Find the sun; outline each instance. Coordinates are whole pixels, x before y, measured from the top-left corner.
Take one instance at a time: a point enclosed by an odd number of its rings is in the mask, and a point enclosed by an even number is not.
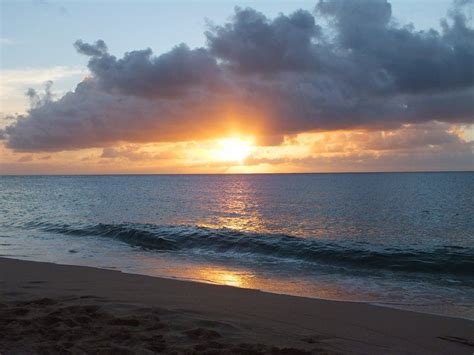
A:
[[[252,141],[248,139],[236,138],[225,138],[217,141],[218,147],[213,155],[216,159],[223,161],[233,161],[242,163],[244,159],[250,155],[254,148]]]

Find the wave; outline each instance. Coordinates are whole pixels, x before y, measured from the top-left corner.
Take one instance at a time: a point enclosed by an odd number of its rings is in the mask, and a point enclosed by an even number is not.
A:
[[[34,223],[27,227],[50,232],[78,236],[97,236],[114,238],[134,246],[160,251],[173,251],[209,253],[225,256],[234,256],[269,257],[284,261],[285,260],[319,263],[376,270],[400,271],[404,272],[441,274],[463,276],[474,276],[474,249],[460,246],[444,246],[429,250],[373,247],[351,243],[335,243],[313,238],[304,238],[285,235],[251,233],[227,229],[213,229],[205,227],[177,226],[162,226],[147,224],[103,224],[80,226],[61,225],[45,223]]]

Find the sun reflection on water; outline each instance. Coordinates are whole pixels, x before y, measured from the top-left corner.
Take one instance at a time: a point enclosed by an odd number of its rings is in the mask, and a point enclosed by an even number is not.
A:
[[[213,215],[214,217],[212,221],[206,221],[202,226],[213,228],[226,228],[236,230],[244,230],[248,232],[257,232],[262,230],[262,226],[266,223],[260,212],[259,206],[261,202],[257,188],[250,180],[244,179],[236,179],[230,178],[223,181],[219,187],[219,191],[216,195],[216,199],[213,205]]]

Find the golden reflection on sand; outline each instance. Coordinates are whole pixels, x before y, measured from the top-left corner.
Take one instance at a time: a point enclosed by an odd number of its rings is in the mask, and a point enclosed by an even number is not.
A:
[[[132,271],[136,273],[159,277],[171,277],[181,279],[242,288],[256,289],[270,292],[327,299],[344,300],[353,300],[358,299],[358,295],[349,293],[347,289],[341,284],[336,283],[329,279],[322,280],[299,278],[295,276],[288,276],[274,277],[256,272],[246,268],[233,268],[222,265],[198,263],[187,263],[185,259],[181,258],[160,258],[147,253],[135,255],[136,268]]]
[[[253,283],[251,282],[254,275],[248,272],[238,272],[223,268],[212,266],[207,266],[205,267],[201,267],[194,269],[195,274],[193,278],[198,279],[205,280],[209,282],[221,285],[233,286],[236,287],[251,288]]]

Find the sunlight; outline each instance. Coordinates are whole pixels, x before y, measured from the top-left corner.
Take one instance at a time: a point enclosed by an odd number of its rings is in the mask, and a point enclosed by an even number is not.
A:
[[[194,279],[200,279],[212,283],[222,285],[237,287],[247,287],[249,286],[248,282],[251,281],[254,276],[252,273],[243,271],[237,271],[229,269],[220,268],[215,266],[205,266],[201,268],[196,268],[195,272]]]
[[[253,150],[254,149],[253,142],[247,139],[235,138],[226,138],[218,141],[218,149],[212,154],[214,158],[224,161],[234,161],[242,163],[243,160],[248,157]]]

